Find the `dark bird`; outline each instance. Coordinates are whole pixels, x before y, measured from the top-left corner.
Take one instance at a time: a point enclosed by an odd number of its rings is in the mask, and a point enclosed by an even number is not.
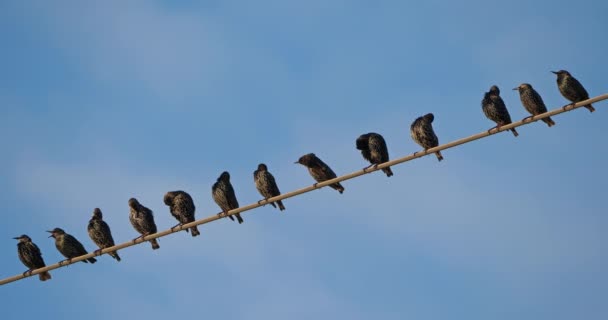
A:
[[[361,151],[363,158],[371,163],[375,168],[379,164],[389,161],[389,156],[387,146],[385,141],[383,137],[379,134],[372,132],[359,136],[356,141],[356,148]],[[388,167],[381,170],[389,177],[393,175],[393,171]]]
[[[262,163],[258,165],[258,169],[254,171],[253,175],[255,184],[257,189],[262,196],[266,199],[277,196],[281,194],[274,178],[272,174],[268,170],[265,164]],[[276,201],[280,210],[286,210],[281,200]],[[274,202],[269,203],[275,208],[277,207]]]
[[[299,158],[295,163],[297,164],[301,164],[307,167],[311,176],[317,181],[316,185],[317,183],[336,178],[337,177],[333,170],[319,158],[313,153],[309,153]],[[329,185],[329,186],[337,191],[342,194],[344,192],[344,188],[339,182]]]
[[[31,273],[34,269],[42,268],[46,266],[39,249],[32,241],[27,235],[22,235],[13,239],[19,240],[17,245],[18,249],[18,255],[21,262],[29,269],[23,273],[24,276]],[[45,281],[51,279],[50,272],[46,271],[39,274],[40,281]]]
[[[540,95],[534,90],[530,84],[524,83],[513,89],[514,90],[518,90],[520,95],[520,99],[525,109],[533,116],[541,114],[547,112],[547,109]],[[550,127],[556,123],[549,117],[541,119]]]
[[[557,84],[560,92],[565,98],[573,103],[573,104],[582,101],[589,99],[589,96],[586,90],[578,80],[571,75],[568,71],[564,70],[554,71],[551,72],[557,75]],[[591,112],[595,112],[595,108],[591,104],[583,106]]]
[[[55,240],[55,244],[57,249],[61,254],[67,258],[66,260],[69,264],[72,259],[86,254],[88,253],[82,244],[74,237],[66,233],[61,228],[56,228],[51,231],[46,231],[52,234],[48,237],[53,237]],[[97,260],[94,258],[89,258],[81,261],[87,264],[87,261],[94,264]]]
[[[230,176],[228,172],[225,171],[218,177],[217,182],[215,182],[212,187],[212,195],[214,200],[222,210],[224,215],[227,215],[228,211],[238,208],[239,206],[234,190],[230,182]],[[239,223],[240,224],[244,222],[239,212],[235,215]],[[234,221],[234,218],[231,216],[227,216],[232,220]]]
[[[92,217],[90,220],[87,228],[89,236],[92,240],[100,249],[94,251],[97,255],[102,249],[114,246],[115,244],[112,236],[111,231],[107,223],[103,220],[102,211],[98,208],[94,208]],[[112,257],[118,261],[122,261],[116,251],[107,253]]]
[[[411,125],[411,129],[410,131],[412,139],[418,144],[423,147],[425,151],[431,148],[437,147],[439,144],[438,139],[433,129],[432,124],[434,120],[434,116],[431,112],[421,117],[418,117]],[[435,152],[435,153],[439,161],[443,160],[443,157],[440,151]]]
[[[500,96],[500,91],[497,86],[493,85],[488,92],[485,93],[483,99],[481,103],[483,112],[487,118],[493,121],[497,124],[496,128],[500,129],[501,126],[506,125],[512,123],[510,115],[503,100]],[[519,135],[515,128],[510,129],[510,130],[516,138]]]
[[[134,241],[138,239],[157,232],[157,228],[154,219],[153,212],[148,208],[140,204],[135,198],[131,198],[128,202],[130,209],[130,216],[129,214],[130,221],[136,231],[142,235],[132,240]],[[148,241],[150,242],[154,250],[160,248],[157,239],[152,239]]]
[[[195,206],[192,197],[187,193],[183,191],[179,190],[177,191],[171,191],[166,193],[163,200],[166,205],[170,207],[170,211],[173,217],[178,220],[179,224],[172,228],[188,223],[195,221]],[[197,226],[189,228],[193,237],[200,235]],[[188,229],[185,230],[188,232]]]

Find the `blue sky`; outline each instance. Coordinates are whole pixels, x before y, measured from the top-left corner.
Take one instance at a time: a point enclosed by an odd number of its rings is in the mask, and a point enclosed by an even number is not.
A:
[[[161,198],[166,191],[184,189],[195,198],[198,219],[219,211],[211,197],[211,185],[223,170],[229,171],[241,205],[259,200],[251,175],[259,162],[266,163],[284,193],[312,184],[305,168],[292,163],[305,153],[314,152],[342,175],[367,165],[353,145],[357,135],[372,131],[385,135],[393,159],[420,149],[409,137],[409,124],[418,116],[433,111],[439,142],[448,142],[492,127],[481,111],[480,99],[492,84],[498,85],[514,120],[527,116],[513,88],[524,81],[533,84],[550,108],[565,105],[550,70],[567,69],[584,84],[592,96],[608,92],[605,39],[607,2],[603,1],[467,1],[458,3],[391,1],[109,1],[4,1],[0,2],[0,142],[0,200],[3,204],[0,278],[25,271],[17,257],[15,236],[26,233],[39,245],[48,265],[62,259],[44,231],[58,226],[80,239],[89,250],[95,249],[85,230],[94,207],[101,207],[118,243],[137,236],[128,221],[127,199],[134,196],[154,211],[158,227],[163,230],[175,224]],[[604,101],[593,115],[583,109],[555,117],[555,128],[538,123],[520,128],[516,139],[509,132],[446,151],[441,164],[432,156],[394,167],[391,179],[379,173],[346,182],[344,195],[327,188],[287,200],[283,214],[268,206],[245,214],[243,226],[225,220],[203,226],[197,239],[183,232],[160,239],[160,251],[143,245],[121,251],[122,263],[103,255],[95,265],[78,264],[52,272],[53,280],[42,283],[33,277],[1,287],[3,319],[59,318],[76,319],[198,317],[228,319],[607,319],[605,298],[608,287],[608,219],[604,197],[608,184],[605,119],[608,113]]]

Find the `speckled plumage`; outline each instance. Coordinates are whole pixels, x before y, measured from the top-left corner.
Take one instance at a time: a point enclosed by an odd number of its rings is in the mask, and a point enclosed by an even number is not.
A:
[[[93,209],[93,215],[89,222],[87,229],[90,237],[93,242],[101,249],[111,247],[115,245],[110,229],[107,223],[103,220],[102,211],[98,208]],[[122,261],[116,251],[107,253],[112,257],[118,261]]]
[[[253,176],[255,185],[260,194],[266,199],[277,196],[281,194],[273,175],[269,172],[265,164],[262,163],[258,165],[258,169],[254,171]],[[276,202],[280,210],[286,210],[281,200]],[[275,202],[270,202],[271,205],[276,208]]]
[[[153,212],[148,208],[140,204],[135,198],[131,198],[128,202],[130,210],[130,216],[129,214],[130,221],[135,230],[140,233],[142,237],[147,235],[157,233],[157,228],[154,219]],[[153,250],[160,248],[157,239],[152,239],[148,241],[152,244],[151,245]]]
[[[301,157],[295,162],[303,165],[307,167],[310,174],[317,182],[321,182],[332,179],[337,177],[333,170],[325,163],[313,153],[309,153]],[[335,183],[328,186],[336,190],[340,193],[344,193],[344,187],[339,183]]]
[[[170,211],[173,217],[178,220],[179,224],[184,224],[189,223],[195,221],[195,206],[192,197],[187,193],[183,191],[179,190],[177,191],[171,191],[166,193],[163,200],[166,205],[170,207]],[[189,228],[193,237],[200,235],[197,226]],[[188,229],[185,230],[188,232]]]
[[[434,121],[434,116],[431,112],[425,115],[417,118],[411,125],[410,132],[412,139],[426,150],[439,146],[438,138],[435,133],[432,126],[432,122]],[[435,153],[439,161],[443,160],[443,157],[440,151],[435,152]]]
[[[33,271],[31,270],[42,268],[46,266],[39,249],[36,244],[32,242],[31,238],[26,235],[22,235],[13,239],[19,240],[17,245],[18,251],[18,256],[20,260],[28,269],[24,274]],[[47,271],[39,274],[40,281],[45,281],[51,279],[51,274]]]
[[[547,109],[540,95],[533,89],[531,85],[527,83],[524,83],[512,90],[518,90],[520,95],[520,99],[525,109],[533,116],[541,114],[547,112]],[[549,117],[541,119],[550,127],[556,123]]]
[[[48,231],[55,240],[55,244],[58,251],[70,261],[72,259],[84,255],[88,253],[84,247],[76,238],[71,235],[66,233],[61,228],[56,228],[51,231]],[[95,258],[89,258],[81,261],[86,263],[88,262],[93,263],[97,262]]]
[[[371,133],[364,134],[358,137],[356,141],[356,148],[361,151],[363,158],[368,161],[373,165],[377,165],[389,161],[389,157],[388,150],[386,143],[384,139],[381,135],[376,133],[370,132]],[[389,177],[393,175],[393,171],[388,167],[381,170]]]
[[[234,190],[230,182],[230,176],[228,172],[224,171],[218,178],[216,182],[212,185],[212,196],[214,200],[225,214],[229,211],[238,208],[239,206]],[[239,213],[235,214],[239,224],[244,222],[244,221]],[[234,221],[234,218],[231,216],[227,216],[232,220]]]
[[[493,85],[488,92],[485,93],[481,103],[483,112],[487,118],[493,121],[497,124],[497,129],[501,126],[506,125],[512,123],[510,115],[503,100],[500,96],[500,91],[497,86]],[[516,138],[519,135],[515,128],[510,129],[510,130]]]
[[[573,103],[583,101],[589,99],[589,95],[586,90],[578,80],[571,75],[568,71],[564,70],[558,71],[551,71],[557,75],[557,82],[558,88],[560,92],[565,98]],[[591,104],[583,106],[591,112],[595,112],[595,108]]]

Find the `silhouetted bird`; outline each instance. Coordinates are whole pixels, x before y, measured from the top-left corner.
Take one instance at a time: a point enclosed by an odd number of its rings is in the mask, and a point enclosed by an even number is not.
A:
[[[226,216],[229,211],[238,208],[239,206],[234,190],[230,182],[230,176],[228,172],[224,171],[219,177],[212,187],[212,195],[214,200],[218,205],[221,209]],[[235,214],[239,224],[244,222],[244,221],[239,213]],[[231,216],[227,216],[232,220],[234,221],[234,218]]]
[[[179,224],[172,228],[188,223],[195,221],[195,206],[192,197],[187,193],[183,191],[179,190],[177,191],[171,191],[166,193],[163,200],[166,205],[170,207],[170,211],[173,217],[178,220]],[[192,236],[193,237],[200,235],[197,226],[195,226],[190,228]],[[188,232],[188,229],[185,230]]]
[[[520,95],[520,99],[525,109],[533,116],[541,114],[547,112],[547,109],[540,95],[534,90],[530,84],[524,83],[513,89],[514,90],[518,90]],[[541,119],[550,127],[556,123],[549,117]]]
[[[92,217],[89,222],[87,229],[89,235],[92,241],[100,248],[94,252],[98,254],[102,249],[114,246],[115,244],[112,236],[111,231],[107,223],[103,219],[101,210],[99,208],[95,208]],[[115,250],[114,251],[107,253],[112,257],[118,261],[122,260],[121,259]]]
[[[410,133],[413,140],[418,144],[423,147],[425,151],[431,148],[437,147],[439,144],[438,139],[433,129],[432,124],[434,120],[434,116],[431,112],[421,117],[418,117],[411,125]],[[439,161],[443,160],[443,157],[440,151],[435,152],[435,153]]]
[[[500,91],[497,86],[493,85],[488,92],[485,93],[483,99],[481,103],[483,112],[487,118],[493,121],[497,124],[496,128],[500,129],[501,126],[506,125],[512,123],[510,115],[503,100],[500,96]],[[510,130],[516,138],[519,135],[515,128],[510,129]]]
[[[22,235],[13,239],[19,240],[17,247],[18,247],[18,255],[21,262],[29,269],[23,273],[24,275],[29,274],[35,269],[42,268],[46,266],[39,249],[32,241],[27,235]],[[51,274],[47,271],[46,271],[39,274],[40,281],[45,281],[51,279]]]
[[[319,158],[313,153],[309,153],[299,158],[295,163],[297,164],[301,164],[307,167],[311,176],[317,181],[316,185],[317,183],[336,178],[337,177],[333,170]],[[342,193],[344,192],[344,188],[339,182],[328,186]]]
[[[136,231],[142,235],[132,240],[134,241],[145,236],[156,233],[157,229],[154,219],[153,212],[148,208],[140,204],[135,198],[131,198],[128,202],[130,209],[130,216],[129,214],[130,221]],[[148,241],[152,244],[151,245],[153,250],[160,248],[157,239],[152,239]]]
[[[67,258],[67,262],[70,263],[72,259],[86,254],[88,253],[82,244],[74,237],[66,233],[61,228],[56,228],[51,231],[46,231],[52,234],[48,237],[53,237],[55,240],[55,244],[57,249],[61,254]],[[87,261],[91,263],[95,263],[97,259],[93,258],[89,258],[81,261],[87,264]]]
[[[254,182],[259,193],[266,199],[277,196],[281,194],[274,178],[272,174],[268,170],[265,164],[262,163],[258,165],[258,169],[254,171],[253,175],[254,177]],[[281,200],[276,201],[280,210],[286,210]],[[271,205],[276,208],[275,202],[270,202]]]
[[[375,168],[379,164],[389,161],[389,156],[387,146],[385,141],[383,137],[379,134],[372,132],[359,136],[356,141],[356,148],[361,151],[363,158],[371,163]],[[381,170],[389,177],[393,175],[392,170],[388,167]]]
[[[582,101],[589,99],[589,96],[586,90],[578,80],[571,75],[568,71],[564,70],[554,71],[551,72],[557,75],[557,84],[560,92],[566,99],[570,100],[573,104]],[[591,112],[595,112],[595,108],[591,104],[583,106]]]

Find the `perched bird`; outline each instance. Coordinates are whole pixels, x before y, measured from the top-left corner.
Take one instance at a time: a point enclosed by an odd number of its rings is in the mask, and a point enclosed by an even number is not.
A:
[[[364,134],[358,137],[356,141],[356,148],[361,151],[363,158],[368,161],[374,166],[389,161],[389,156],[387,146],[385,141],[383,137],[379,134],[371,132],[371,133]],[[388,167],[381,170],[389,177],[393,175],[392,170]]]
[[[170,207],[170,211],[173,217],[175,217],[179,222],[179,224],[172,228],[195,221],[195,206],[192,197],[187,193],[183,191],[179,190],[177,191],[171,191],[166,193],[163,200],[166,205]],[[192,236],[193,237],[200,235],[197,226],[195,226],[190,228]],[[188,229],[185,230],[188,232]]]
[[[88,253],[82,244],[74,237],[66,233],[61,228],[56,228],[51,231],[46,231],[52,234],[48,237],[53,237],[55,240],[55,244],[57,249],[61,254],[67,258],[67,262],[71,262],[72,259],[86,254]],[[97,260],[94,258],[89,258],[81,261],[87,264],[87,261],[94,264]]]
[[[277,196],[281,194],[274,178],[272,174],[268,170],[265,164],[262,163],[258,165],[258,169],[254,171],[253,175],[255,184],[257,189],[262,196],[266,199]],[[281,200],[276,201],[280,210],[286,210]],[[277,207],[274,202],[269,203],[275,208]]]
[[[24,275],[29,274],[35,269],[42,268],[46,266],[39,249],[36,244],[32,242],[31,238],[26,235],[22,235],[13,239],[19,240],[17,245],[18,249],[18,255],[21,262],[29,269],[23,273]],[[47,271],[46,271],[39,274],[40,281],[45,281],[51,279],[51,274]]]
[[[557,84],[560,92],[565,98],[569,100],[573,103],[575,103],[589,99],[589,96],[586,90],[578,80],[571,75],[568,71],[564,70],[554,71],[551,72],[557,75]],[[591,112],[595,112],[595,108],[591,104],[583,106]]]
[[[130,209],[130,216],[129,214],[130,221],[136,231],[142,235],[132,240],[134,241],[145,236],[156,233],[157,229],[154,219],[153,212],[148,208],[140,204],[135,198],[131,198],[128,202]],[[157,239],[152,239],[148,241],[150,242],[154,250],[160,248]]]
[[[317,183],[336,178],[337,177],[333,170],[319,158],[313,153],[309,153],[299,158],[295,163],[297,164],[301,164],[307,167],[311,176],[317,181]],[[329,186],[337,191],[342,194],[344,192],[344,188],[339,182],[329,185]]]
[[[437,147],[439,144],[438,139],[433,129],[432,124],[434,120],[434,116],[431,112],[421,117],[418,117],[411,125],[410,133],[413,140],[418,144],[423,147],[425,151],[431,148]],[[440,151],[435,152],[435,153],[439,161],[443,160],[443,157]]]
[[[230,176],[228,172],[224,171],[219,177],[212,187],[212,195],[214,200],[222,210],[224,215],[227,215],[228,211],[238,208],[239,206],[234,190],[230,182]],[[239,223],[240,224],[244,222],[239,212],[235,215]],[[234,221],[234,218],[231,216],[227,216],[232,220]]]
[[[100,249],[94,251],[98,254],[102,249],[114,246],[115,244],[112,236],[111,231],[107,223],[103,220],[102,211],[98,208],[94,208],[92,217],[89,222],[87,229],[89,235],[92,240]],[[116,251],[107,253],[112,257],[118,261],[122,261]]]
[[[514,90],[518,90],[520,95],[520,99],[525,109],[533,116],[541,114],[547,112],[547,109],[540,95],[534,90],[530,84],[524,83],[513,89]],[[550,127],[556,123],[549,117],[541,119]]]
[[[493,121],[497,124],[496,128],[498,129],[502,126],[512,123],[510,115],[503,100],[500,96],[500,91],[497,86],[493,85],[488,92],[485,93],[483,99],[481,103],[483,112],[487,118]],[[515,137],[517,137],[518,133],[515,128],[510,129]]]

